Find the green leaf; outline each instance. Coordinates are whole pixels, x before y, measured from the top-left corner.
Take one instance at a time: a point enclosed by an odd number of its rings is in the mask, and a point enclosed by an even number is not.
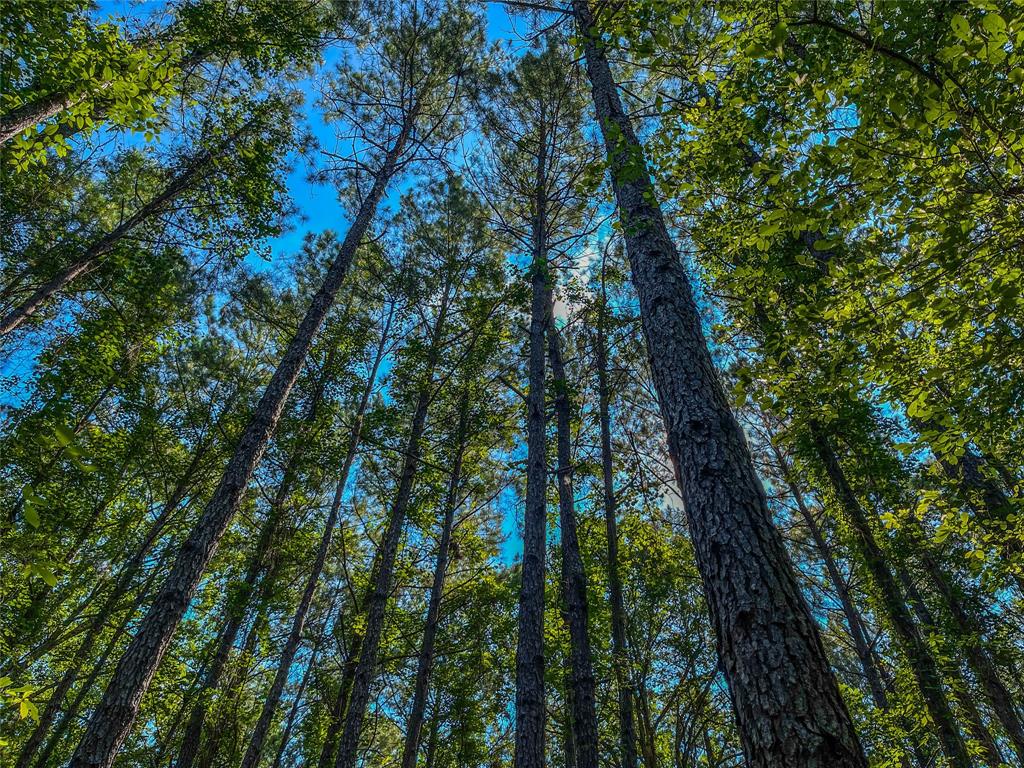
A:
[[[983,29],[991,34],[998,35],[1006,34],[1006,21],[997,13],[986,13],[982,18],[982,25]]]
[[[52,587],[57,585],[57,577],[49,567],[40,563],[34,563],[32,566],[32,572],[44,581],[48,585]]]
[[[961,39],[966,41],[971,39],[970,26],[966,19],[958,14],[952,17],[951,23],[954,34]]]
[[[34,528],[38,528],[41,523],[37,508],[37,505],[30,501],[26,501],[23,507],[23,514],[26,522]]]

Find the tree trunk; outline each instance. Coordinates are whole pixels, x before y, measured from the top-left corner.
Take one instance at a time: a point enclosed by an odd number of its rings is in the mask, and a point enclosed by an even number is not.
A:
[[[413,700],[408,718],[400,768],[416,768],[419,745],[426,708],[430,676],[434,658],[434,648],[439,622],[455,512],[458,505],[462,476],[462,465],[466,442],[468,413],[468,396],[464,393],[460,406],[460,416],[456,436],[457,447],[452,466],[447,495],[444,501],[444,514],[423,635],[418,657]]]
[[[855,538],[855,543],[877,588],[894,633],[898,638],[915,678],[946,755],[955,768],[970,768],[972,763],[943,690],[941,675],[929,648],[914,622],[900,592],[897,582],[876,539],[861,505],[849,485],[830,442],[817,422],[812,421],[810,425],[811,438],[816,452],[826,472],[840,508]]]
[[[950,688],[955,699],[963,711],[966,729],[972,739],[981,746],[983,751],[982,758],[986,765],[996,768],[1002,761],[995,740],[984,723],[981,715],[970,693],[970,686],[958,666],[946,662],[943,667],[944,674],[951,682]],[[910,574],[901,564],[896,564],[896,575],[906,595],[907,600],[917,619],[918,623],[934,636],[941,637],[943,632]]]
[[[547,140],[542,123],[537,164],[535,212],[532,227],[533,249],[531,271],[532,294],[529,339],[527,418],[527,469],[521,583],[518,604],[518,628],[516,656],[515,730],[514,768],[545,768],[544,613],[546,513],[545,333],[548,314],[548,294],[546,172]]]
[[[119,664],[91,718],[71,763],[72,768],[109,768],[131,727],[145,692],[220,540],[238,509],[253,472],[275,430],[291,389],[297,378],[316,335],[323,323],[338,291],[357,248],[368,228],[396,166],[412,126],[407,123],[389,151],[370,191],[364,200],[319,289],[242,435],[214,493],[192,533],[182,547],[175,565]]]
[[[332,706],[324,741],[318,761],[318,768],[332,768],[337,750],[337,740],[346,715],[362,645],[363,634],[355,634],[344,664],[338,694]],[[376,573],[380,552],[370,573]]]
[[[145,222],[162,213],[183,193],[196,185],[212,167],[216,159],[226,151],[241,134],[236,132],[216,153],[204,150],[187,162],[175,176],[170,179],[163,189],[114,229],[93,241],[67,266],[35,290],[33,294],[0,320],[0,336],[9,334],[27,320],[46,302],[77,278],[95,268],[101,258],[109,252],[124,238]]]
[[[572,7],[579,27],[595,108],[604,138],[656,388],[667,431],[669,450],[676,472],[717,638],[722,666],[731,691],[742,743],[751,768],[797,765],[807,768],[865,768],[866,761],[807,604],[801,594],[781,537],[774,525],[741,428],[732,414],[705,342],[689,279],[667,229],[635,130],[621,103],[588,0],[573,0]]]
[[[958,629],[962,641],[968,644],[963,650],[965,659],[979,682],[992,709],[1009,739],[1019,763],[1024,766],[1024,730],[1014,698],[1002,680],[992,655],[984,643],[984,633],[979,621],[964,605],[955,585],[926,550],[922,559],[925,568],[954,621]]]
[[[302,699],[315,665],[316,657],[319,645],[315,645],[309,661],[304,671],[301,681],[286,719],[286,723],[273,763],[273,768],[280,768],[284,758],[298,714]]]
[[[807,506],[802,493],[793,477],[792,469],[773,441],[770,445],[779,470],[821,557],[840,602],[863,674],[875,705],[884,711],[889,708],[888,697],[872,653],[860,615],[852,600],[843,577],[833,555],[832,550],[811,510]]]
[[[59,92],[18,106],[0,116],[0,147],[26,130],[35,126],[74,106],[85,97],[75,96],[65,92]]]
[[[607,307],[602,274],[602,294],[597,323],[596,364],[598,376],[600,430],[605,524],[606,530],[612,637],[612,661],[617,690],[619,722],[619,741],[621,768],[637,768],[636,739],[633,710],[633,696],[630,684],[629,662],[626,646],[626,620],[618,559],[617,506],[614,489],[609,388],[606,333]]]
[[[242,768],[254,768],[258,765],[263,746],[300,642],[310,606],[325,563],[339,515],[349,474],[359,447],[365,413],[374,388],[379,368],[384,356],[392,313],[383,330],[352,428],[343,464],[319,546],[301,598],[271,686],[241,764]]]
[[[560,537],[565,614],[570,636],[570,684],[572,691],[572,723],[578,768],[598,768],[598,735],[596,709],[595,682],[588,627],[587,581],[579,545],[574,496],[571,439],[571,417],[567,378],[565,373],[559,336],[554,324],[553,303],[549,299],[548,337],[556,422],[557,479],[559,504]]]
[[[574,714],[573,689],[571,677],[571,673],[567,673],[565,677],[564,688],[563,716],[564,720],[562,729],[563,743],[564,768],[578,768],[578,756],[574,725]]]
[[[407,442],[397,490],[389,515],[388,525],[382,541],[378,567],[374,573],[367,601],[367,620],[338,751],[335,768],[356,768],[360,736],[376,668],[386,606],[391,590],[395,562],[403,531],[415,476],[418,468],[421,444],[434,387],[434,373],[440,352],[450,298],[447,287],[431,335],[426,374],[418,395]]]
[[[253,592],[258,581],[261,581],[261,592],[267,592],[271,579],[268,567],[272,545],[279,531],[287,499],[291,492],[298,465],[306,446],[305,441],[300,441],[288,459],[271,505],[260,531],[255,549],[251,553],[242,582],[245,591],[244,602],[232,613],[227,611],[214,655],[205,673],[183,735],[176,768],[191,768],[199,754],[209,698],[221,685],[221,679],[243,623],[248,605],[253,602]],[[314,422],[326,381],[321,378],[317,391],[312,398],[305,419],[307,423]]]

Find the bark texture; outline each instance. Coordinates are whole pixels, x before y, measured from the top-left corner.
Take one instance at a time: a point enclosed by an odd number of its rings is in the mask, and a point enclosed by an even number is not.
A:
[[[558,489],[563,591],[565,604],[564,613],[570,636],[570,651],[571,723],[577,768],[598,768],[598,734],[596,708],[595,682],[588,627],[587,581],[579,546],[573,482],[571,435],[571,407],[559,336],[554,324],[553,305],[550,300],[547,333],[554,394],[554,406],[556,425],[557,485]]]
[[[327,316],[357,248],[368,229],[407,140],[412,125],[407,123],[391,148],[324,279],[243,433],[219,483],[196,526],[182,547],[170,573],[111,678],[71,761],[72,768],[109,768],[133,723],[144,694],[219,542],[238,509],[251,476],[276,428],[291,389],[297,379],[315,337]]]
[[[544,615],[546,512],[545,330],[547,322],[547,288],[545,170],[545,151],[538,155],[537,184],[533,229],[533,249],[531,273],[532,294],[529,339],[527,414],[527,467],[521,583],[518,605],[518,635],[516,653],[515,737],[514,768],[545,768],[545,754]],[[542,133],[540,147],[547,145]]]
[[[752,768],[799,766],[806,768],[865,768],[866,761],[782,540],[774,525],[743,434],[733,415],[709,354],[688,277],[666,226],[635,130],[622,104],[587,0],[573,0],[572,6],[579,28],[595,107],[605,143],[660,407],[718,642],[723,671],[729,685],[744,751]]]
[[[0,116],[0,147],[26,130],[35,126],[74,106],[83,98],[64,92],[59,92],[21,105]]]

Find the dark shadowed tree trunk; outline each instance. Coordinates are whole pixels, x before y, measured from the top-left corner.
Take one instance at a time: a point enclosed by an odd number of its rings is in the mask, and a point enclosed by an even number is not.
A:
[[[112,230],[96,239],[77,254],[72,262],[40,286],[26,299],[0,320],[0,336],[10,333],[31,317],[38,309],[80,276],[96,268],[101,259],[141,225],[166,211],[177,198],[200,182],[212,169],[217,158],[225,153],[238,138],[241,132],[236,132],[216,153],[204,149],[184,164],[158,193]]]
[[[611,615],[613,668],[616,681],[619,722],[619,743],[621,768],[636,768],[637,761],[632,689],[630,683],[629,662],[626,645],[626,620],[618,558],[617,505],[614,489],[613,458],[611,438],[610,393],[608,377],[607,300],[604,290],[604,277],[602,273],[602,293],[598,310],[596,348],[595,353],[598,378],[599,412],[604,510],[608,556],[608,574]]]
[[[324,741],[318,761],[318,768],[332,768],[337,751],[337,742],[341,728],[344,723],[361,649],[363,637],[362,633],[357,632],[353,637],[351,646],[346,656],[342,671],[342,676],[339,686],[338,694],[332,704]],[[375,574],[380,557],[380,549],[370,572]],[[361,613],[365,613],[365,600]]]
[[[171,572],[117,667],[71,761],[72,768],[109,768],[131,727],[144,694],[155,672],[221,538],[238,509],[253,472],[274,433],[290,392],[305,362],[309,350],[332,305],[357,248],[368,229],[389,181],[394,174],[412,125],[407,121],[388,152],[378,173],[307,312],[246,427],[218,485],[194,529],[182,547]]]
[[[546,508],[545,332],[548,314],[548,276],[546,218],[546,137],[541,124],[537,169],[532,234],[533,248],[531,270],[532,295],[528,350],[527,441],[527,468],[521,579],[518,607],[518,629],[516,655],[515,733],[514,768],[545,768],[544,615]]]
[[[635,130],[621,103],[588,0],[573,0],[597,117],[602,129],[660,407],[716,634],[723,671],[729,684],[743,748],[752,768],[799,766],[803,768],[864,768],[867,763],[779,533],[775,528],[742,431],[733,415],[709,354],[688,276],[666,226]]]
[[[457,507],[462,479],[462,464],[466,440],[469,399],[463,394],[456,436],[456,449],[446,497],[443,503],[444,514],[423,635],[418,657],[413,699],[406,725],[406,731],[400,768],[416,768],[420,740],[426,708],[430,677],[434,658],[434,647],[439,624],[455,512]]]
[[[565,614],[570,636],[570,675],[572,723],[578,768],[598,768],[598,738],[595,684],[588,626],[587,581],[579,545],[574,495],[571,438],[571,409],[560,341],[553,317],[553,302],[549,301],[549,311],[547,333],[554,394],[554,407],[556,426],[557,479],[559,503],[560,536]]]

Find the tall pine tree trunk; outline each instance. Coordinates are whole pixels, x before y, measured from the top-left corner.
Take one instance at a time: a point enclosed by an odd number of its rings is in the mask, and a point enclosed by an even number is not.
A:
[[[612,660],[617,692],[619,723],[619,743],[621,768],[636,768],[637,762],[632,690],[626,641],[626,620],[618,556],[617,505],[614,488],[611,434],[610,395],[608,376],[608,343],[606,334],[607,304],[602,275],[602,293],[597,322],[596,363],[598,378],[599,412],[604,510],[607,543],[608,573],[612,636]]]
[[[335,764],[336,768],[355,768],[357,762],[359,742],[377,664],[379,647],[388,599],[391,591],[395,563],[420,457],[421,444],[434,388],[434,374],[445,329],[450,297],[447,285],[431,336],[425,378],[420,387],[412,419],[397,490],[389,515],[387,528],[380,545],[381,549],[378,565],[373,575],[367,602],[367,620],[356,668]]]
[[[457,447],[446,497],[444,501],[444,514],[423,635],[418,657],[413,699],[406,725],[406,731],[400,768],[416,768],[419,746],[426,708],[430,676],[434,659],[434,648],[439,622],[455,513],[458,504],[462,478],[462,464],[466,441],[468,413],[468,396],[464,393],[460,407],[460,414],[456,437]]]
[[[907,658],[947,758],[955,768],[970,768],[972,762],[962,738],[954,716],[943,690],[942,678],[930,649],[913,620],[900,592],[895,576],[875,538],[866,515],[848,482],[831,443],[818,423],[813,421],[810,425],[811,438],[817,455],[825,470],[839,506],[850,529],[865,565],[878,590],[885,612]]]
[[[527,468],[521,581],[518,605],[518,629],[516,653],[515,735],[514,768],[545,768],[544,613],[546,510],[545,330],[548,313],[548,293],[546,175],[546,135],[542,124],[537,163],[531,277],[532,295],[528,350],[527,440]]]
[[[362,645],[363,635],[357,632],[352,639],[352,644],[346,656],[342,671],[342,676],[339,686],[338,694],[333,702],[321,751],[317,764],[318,768],[332,768],[337,751],[337,743],[341,728],[344,723],[348,705],[350,698]],[[379,550],[370,574],[372,582],[380,560]],[[365,613],[365,604],[361,613]]]
[[[800,590],[782,539],[774,525],[742,431],[732,413],[707,347],[689,279],[667,229],[635,130],[621,102],[588,0],[573,0],[597,117],[602,130],[661,411],[715,630],[723,669],[730,688],[744,752],[752,768],[800,765],[804,768],[864,768],[866,761],[807,604]]]
[[[567,377],[565,372],[560,341],[553,317],[553,304],[550,300],[547,333],[554,394],[554,408],[556,423],[557,482],[558,488],[562,575],[566,618],[570,636],[570,684],[572,691],[572,723],[578,768],[598,768],[598,738],[595,684],[588,626],[587,582],[579,545],[574,495],[571,444],[571,416]]]
[[[72,768],[109,768],[128,734],[146,690],[223,535],[238,509],[251,477],[275,430],[291,389],[297,379],[315,337],[327,316],[357,248],[369,227],[378,205],[395,170],[412,126],[408,121],[396,139],[376,177],[308,310],[245,429],[218,485],[193,531],[182,547],[172,570],[120,662],[89,722],[71,763]]]
[[[241,764],[242,768],[255,768],[258,764],[265,740],[299,646],[310,606],[325,563],[339,515],[349,474],[359,447],[365,415],[385,351],[393,312],[383,330],[352,427],[343,464],[319,546],[293,619],[291,628],[280,658],[277,670]]]

